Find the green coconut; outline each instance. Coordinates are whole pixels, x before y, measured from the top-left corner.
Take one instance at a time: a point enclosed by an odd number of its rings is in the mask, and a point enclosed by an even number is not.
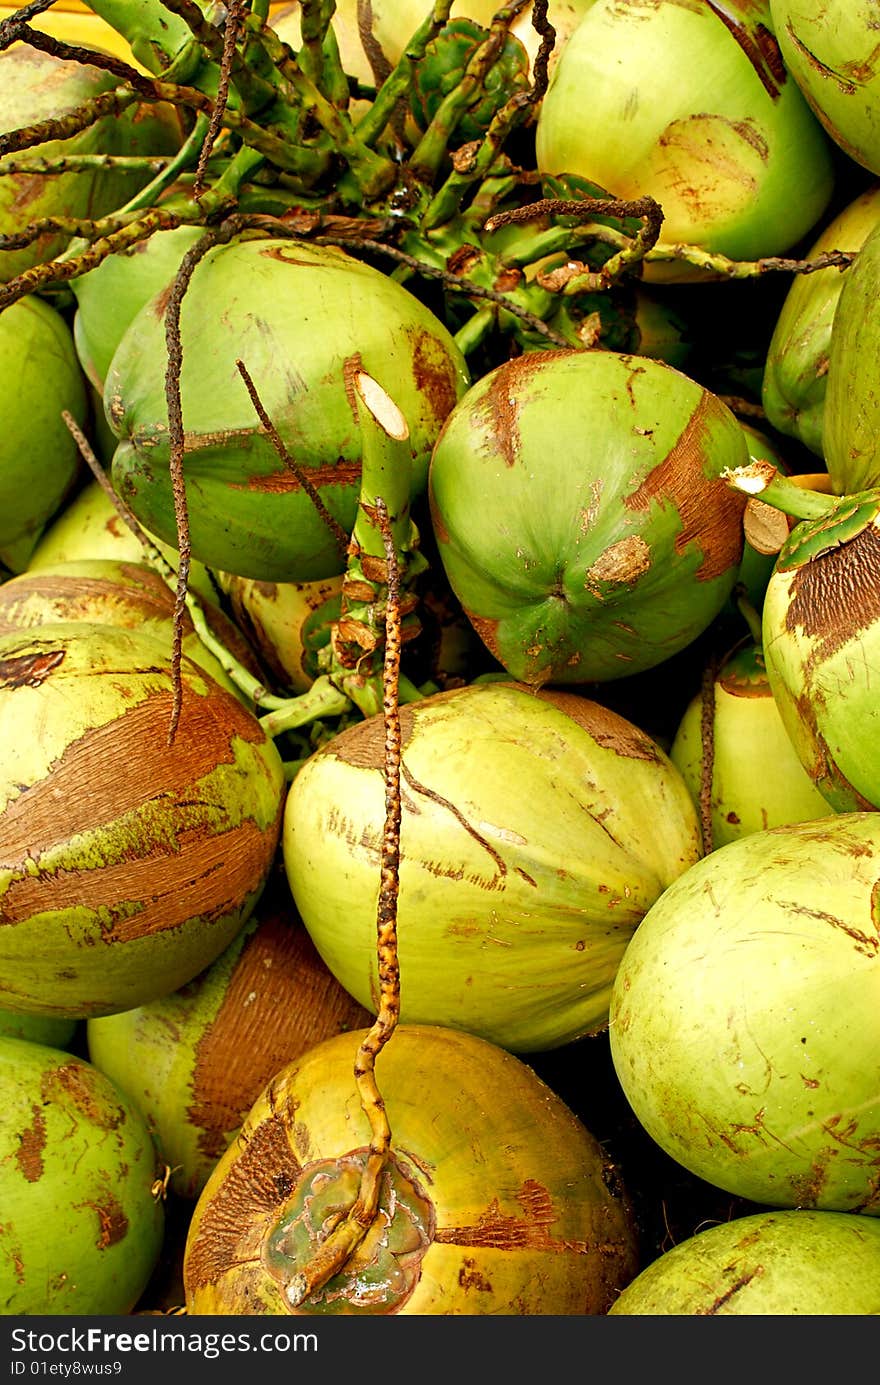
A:
[[[370,1016],[347,994],[323,964],[288,899],[286,906],[264,907],[264,901],[217,960],[181,989],[133,1010],[89,1020],[86,1026],[89,1060],[127,1094],[147,1121],[163,1160],[171,1170],[169,1186],[180,1198],[196,1199],[256,1099],[276,1072],[314,1045],[336,1033],[369,1024]]]
[[[536,694],[523,686],[488,681],[431,696],[401,709],[403,742],[401,851],[398,914],[403,1020],[462,1028],[516,1052],[548,1050],[605,1027],[611,982],[632,932],[666,886],[699,857],[701,847],[696,812],[681,776],[655,742],[623,717],[570,692]],[[383,722],[379,715],[335,735],[300,768],[287,795],[282,853],[294,900],[320,954],[345,989],[374,1013],[377,993],[376,897],[385,812]]]
[[[765,595],[762,619],[762,642],[768,678],[784,727],[809,777],[824,799],[837,811],[880,808],[880,712],[875,691],[875,672],[880,655],[880,492],[869,491],[859,496],[830,499],[828,516],[796,525],[781,551]]]
[[[15,1315],[126,1315],[132,1312],[158,1262],[163,1242],[165,1220],[162,1200],[155,1188],[160,1166],[149,1131],[133,1105],[94,1066],[59,1049],[16,1038],[0,1037],[0,1100],[3,1112],[0,1134],[0,1295],[4,1313]]]
[[[708,802],[713,846],[717,848],[759,830],[829,816],[833,810],[808,776],[786,730],[773,695],[760,646],[750,641],[725,659],[713,677],[711,727],[705,747],[703,742],[704,696],[699,692],[691,699],[679,723],[669,753],[686,782],[696,806],[700,806],[705,756],[711,754],[711,778]]]
[[[880,377],[877,365],[877,305],[880,292],[880,227],[878,223],[865,239],[855,260],[846,271],[834,315],[828,361],[823,433],[825,461],[834,492],[841,495],[860,491],[880,484],[880,452],[877,441],[880,424]]]
[[[824,422],[826,395],[829,385],[830,352],[835,311],[849,270],[830,267],[812,273],[795,276],[784,300],[767,349],[762,384],[762,404],[768,423],[782,434],[793,437],[818,456],[825,459]],[[833,250],[857,252],[880,221],[880,187],[872,187],[851,201],[830,223],[809,248],[806,258],[813,260]],[[841,380],[842,390],[848,391],[850,380]],[[833,409],[839,411],[842,403],[836,402]]]
[[[173,689],[170,657],[162,643],[139,631],[83,622],[51,625],[0,636],[0,998],[6,1009],[61,1018],[82,1018],[131,1008],[179,988],[217,958],[247,920],[264,886],[279,839],[285,782],[281,758],[254,715],[188,657],[181,658],[182,706],[175,737],[170,741]]]
[[[728,407],[707,389],[663,362],[612,351],[532,352],[494,368],[474,384],[448,417],[432,455],[429,484],[431,514],[439,555],[453,591],[490,652],[514,678],[536,685],[613,679],[650,669],[688,646],[718,614],[735,584],[743,552],[743,500],[720,477],[725,469],[747,463],[749,452],[744,430]]]
[[[352,370],[365,370],[388,392],[407,420],[411,442],[411,494],[424,491],[430,451],[447,415],[469,384],[468,368],[450,333],[417,298],[387,275],[337,249],[298,241],[255,239],[216,247],[196,267],[182,304],[182,410],[186,441],[184,469],[193,556],[209,566],[265,581],[303,582],[340,574],[346,563],[337,538],[290,467],[281,459],[258,416],[236,363],[242,360],[281,439],[346,534],[352,531],[359,500],[362,436],[350,384]],[[178,544],[170,468],[170,444],[165,383],[167,294],[160,294],[137,313],[114,353],[104,389],[105,410],[119,442],[111,465],[114,485],[141,523],[168,544]]]
[[[845,1315],[877,1315],[880,1311],[880,1222],[846,1213],[794,1210],[780,1210],[739,1217],[701,1231],[659,1256],[625,1287],[609,1309],[609,1315],[810,1316]]]
[[[758,832],[715,850],[674,881],[646,914],[626,950],[612,989],[609,1028],[611,1055],[620,1086],[641,1126],[668,1155],[701,1180],[764,1206],[880,1215],[880,1099],[876,1059],[880,1038],[877,882],[880,871],[880,813],[849,813]]]
[[[541,175],[576,175],[607,189],[613,196],[635,199],[649,194],[660,204],[664,218],[656,250],[669,253],[678,242],[744,261],[782,254],[811,230],[829,203],[833,187],[832,146],[793,78],[787,74],[769,23],[769,5],[755,0],[735,0],[724,5],[645,4],[643,0],[596,0],[573,30],[556,64],[536,123],[536,162]],[[694,271],[672,260],[646,263],[647,278],[688,278]]]
[[[482,1039],[439,1027],[411,1025],[398,1027],[378,1058],[377,1073],[392,1138],[390,1157],[380,1176],[379,1207],[362,1243],[341,1270],[297,1308],[287,1292],[329,1228],[354,1199],[371,1133],[354,1084],[353,1069],[365,1030],[329,1039],[281,1070],[265,1088],[202,1193],[190,1222],[183,1267],[187,1311],[197,1315],[601,1315],[637,1270],[637,1236],[628,1196],[620,1175],[592,1134],[524,1062]]]
[[[61,415],[64,410],[82,427],[87,413],[86,388],[69,327],[59,312],[33,294],[8,306],[0,315],[0,372],[5,383],[0,410],[0,563],[14,573],[24,569],[47,523],[63,504],[80,477],[82,467],[77,446]]]
[[[21,171],[0,176],[0,234],[19,235],[29,224],[47,218],[98,218],[124,205],[152,179],[150,168],[120,170],[96,160],[94,167],[44,175]],[[62,60],[22,42],[0,51],[0,131],[13,131],[44,120],[71,115],[89,100],[118,86],[117,76],[87,64]],[[72,155],[162,155],[175,153],[184,139],[177,111],[167,104],[137,102],[105,115],[66,139],[48,139],[39,144],[38,157],[50,160]],[[57,256],[68,245],[71,235],[47,229],[23,249],[0,250],[0,281],[5,282],[34,265]],[[34,149],[28,148],[6,156],[17,161],[34,156]]]
[[[852,160],[875,173],[880,173],[880,72],[877,49],[877,15],[874,0],[769,0],[772,20],[784,61],[825,131]]]
[[[148,564],[106,558],[46,564],[35,571],[16,575],[0,586],[0,636],[15,630],[35,629],[43,625],[77,621],[120,626],[152,636],[163,644],[166,654],[171,655],[175,596],[173,588]],[[263,679],[259,663],[236,624],[216,604],[209,604],[203,609],[210,632],[254,678]],[[183,618],[182,652],[202,667],[216,682],[234,694],[253,710],[253,705],[226,672],[217,655],[202,642],[188,611]]]

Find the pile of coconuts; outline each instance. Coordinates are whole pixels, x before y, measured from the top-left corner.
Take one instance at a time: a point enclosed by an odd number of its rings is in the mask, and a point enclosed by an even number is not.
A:
[[[880,93],[870,4],[813,0],[644,5],[638,0],[339,0],[55,3],[0,11],[0,782],[0,1312],[11,1315],[876,1315],[880,1309],[880,493],[876,304],[880,301]]]

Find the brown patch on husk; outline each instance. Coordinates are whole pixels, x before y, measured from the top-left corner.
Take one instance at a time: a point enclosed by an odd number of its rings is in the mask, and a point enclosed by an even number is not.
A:
[[[458,397],[455,372],[453,362],[437,340],[426,331],[415,334],[412,343],[412,375],[419,396],[427,401],[436,420],[444,421],[456,404]]]
[[[760,20],[751,27],[737,22],[739,16],[726,5],[719,4],[714,0],[707,0],[707,5],[717,17],[728,29],[745,54],[772,100],[776,100],[789,77],[776,37]]]
[[[121,1206],[116,1199],[108,1195],[106,1202],[100,1204],[91,1202],[76,1205],[91,1208],[98,1218],[99,1230],[96,1245],[99,1250],[103,1250],[124,1240],[129,1228],[129,1222]]]
[[[675,552],[682,555],[693,542],[702,549],[702,560],[694,575],[698,580],[709,581],[723,575],[739,565],[743,544],[742,517],[746,499],[721,479],[709,480],[704,473],[705,446],[710,414],[719,407],[709,395],[704,393],[675,445],[631,494],[623,497],[623,505],[631,511],[647,511],[652,503],[674,506],[681,519],[682,527],[674,542]]]
[[[258,745],[266,738],[256,719],[230,694],[215,685],[207,697],[191,693],[185,697],[180,732],[172,749],[166,743],[172,703],[172,691],[156,691],[115,719],[92,730],[68,746],[44,778],[25,789],[0,815],[0,860],[8,867],[20,862],[28,850],[22,844],[39,842],[43,851],[74,833],[85,833],[114,822],[154,798],[160,801],[191,796],[196,783],[220,764],[234,763],[233,737]],[[106,765],[137,765],[137,789],[129,773],[106,773]],[[108,670],[104,676],[113,680],[116,671]]]
[[[21,687],[39,687],[64,661],[66,651],[62,649],[19,655],[14,655],[8,658],[0,659],[0,690],[7,689],[11,690]]]
[[[517,1198],[523,1210],[522,1218],[502,1213],[498,1200],[494,1199],[478,1217],[475,1224],[437,1229],[434,1239],[440,1243],[462,1246],[487,1247],[499,1250],[543,1250],[585,1253],[594,1248],[586,1242],[560,1241],[553,1238],[549,1229],[556,1218],[557,1213],[547,1189],[534,1180],[526,1180],[520,1189]]]
[[[343,989],[321,959],[302,922],[294,915],[288,919],[279,909],[263,919],[244,945],[217,1013],[196,1046],[192,1082],[193,1099],[187,1110],[187,1119],[199,1130],[198,1147],[207,1157],[218,1158],[226,1149],[229,1133],[236,1130],[271,1077],[313,1045],[344,1030],[369,1027],[373,1017]]]
[[[487,388],[476,405],[477,428],[481,422],[496,451],[508,467],[513,467],[519,459],[520,443],[517,400],[521,397],[531,376],[541,371],[547,354],[536,350],[509,361],[490,378]],[[554,357],[576,354],[572,352],[559,351],[553,353]]]
[[[339,457],[336,462],[304,467],[308,479],[315,488],[323,490],[333,487],[355,487],[361,482],[361,462],[348,462]],[[249,475],[242,484],[227,482],[230,490],[245,490],[268,494],[283,494],[299,492],[302,488],[298,479],[292,470],[284,470],[266,475]]]
[[[170,854],[165,852],[96,869],[17,880],[6,891],[4,913],[11,907],[13,917],[0,918],[0,924],[12,925],[35,914],[77,908],[109,913],[109,921],[101,920],[100,941],[110,945],[172,930],[197,917],[206,925],[238,912],[257,888],[274,855],[275,835],[261,831],[250,821],[224,833],[209,833],[203,828],[177,834],[178,850]],[[96,940],[90,936],[83,940],[87,946]],[[161,887],[157,883],[157,873],[161,871]]]
[[[237,1265],[249,1260],[259,1261],[268,1216],[277,1212],[291,1194],[303,1169],[288,1142],[283,1113],[277,1112],[269,1116],[251,1131],[246,1145],[238,1152],[213,1196],[205,1200],[197,1235],[192,1241],[188,1252],[186,1276],[188,1290],[193,1291],[212,1284]]]
[[[629,535],[606,548],[597,558],[588,570],[586,584],[589,588],[603,582],[634,586],[650,567],[651,561],[651,552],[649,546],[640,535]]]
[[[809,663],[829,659],[840,648],[876,622],[880,616],[880,533],[874,524],[870,524],[848,542],[805,563],[793,573],[784,627],[791,633],[799,629],[817,644]]]
[[[41,1178],[44,1170],[43,1152],[46,1144],[46,1123],[41,1107],[34,1102],[31,1106],[32,1124],[18,1133],[19,1146],[15,1154],[15,1160],[23,1177],[30,1183],[35,1183]]]
[[[45,1072],[40,1089],[44,1100],[50,1104],[60,1099],[67,1105],[72,1103],[90,1126],[109,1131],[117,1130],[125,1122],[125,1112],[121,1106],[108,1106],[101,1090],[101,1080],[99,1074],[82,1062],[72,1061]]]
[[[659,747],[647,734],[618,714],[596,702],[577,694],[555,690],[540,689],[534,695],[556,707],[567,715],[604,749],[608,749],[625,758],[655,762],[660,759]]]

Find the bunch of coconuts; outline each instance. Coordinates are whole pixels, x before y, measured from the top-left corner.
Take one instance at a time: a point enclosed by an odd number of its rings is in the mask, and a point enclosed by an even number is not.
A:
[[[826,312],[829,366],[812,376],[813,452],[828,463],[828,489],[799,487],[753,459],[754,441],[719,395],[662,361],[625,353],[557,350],[516,356],[473,379],[442,323],[387,291],[430,337],[443,397],[413,447],[413,502],[450,592],[481,647],[481,677],[416,698],[400,710],[397,996],[376,904],[388,863],[389,712],[336,729],[291,769],[253,701],[190,630],[175,674],[172,593],[106,527],[99,546],[40,563],[72,476],[8,538],[0,642],[2,745],[0,1002],[8,1015],[0,1062],[12,1116],[3,1185],[11,1207],[9,1312],[133,1312],[160,1255],[166,1189],[192,1204],[180,1292],[189,1313],[876,1313],[878,1302],[876,1047],[878,792],[872,749],[876,515],[869,329],[877,269],[869,231]],[[712,770],[701,726],[697,767],[686,765],[684,733],[654,737],[613,707],[620,688],[668,668],[723,626],[743,579],[755,499],[788,517],[745,662],[732,653],[716,685],[771,712],[772,749],[756,749],[751,782],[720,794],[707,829]],[[343,577],[346,557],[321,546],[292,485],[282,514],[265,437],[243,442],[241,381],[230,424],[213,419],[224,390],[209,384],[195,411],[205,479],[194,491],[193,555],[216,602],[234,579],[301,582]],[[631,1181],[529,1060],[605,1033],[622,1094],[649,1137],[698,1179],[765,1209],[654,1256],[640,1244]],[[131,299],[139,325],[96,372],[85,358],[87,291],[75,340],[85,381],[103,394],[116,485],[157,543],[174,549],[174,498],[163,468],[162,384],[160,286]],[[783,40],[799,19],[769,6],[789,74],[769,112],[793,109],[818,175],[784,244],[764,244],[745,223],[766,204],[723,205],[722,225],[675,231],[710,254],[777,255],[815,227],[829,201],[830,140],[872,170],[871,112],[845,137],[798,74]],[[544,170],[614,180],[553,149],[575,67],[634,7],[595,0],[558,60],[537,139]],[[356,445],[338,369],[348,342],[325,372],[337,460]],[[213,631],[259,682],[266,674],[222,608]],[[83,1143],[78,1182],[65,1182],[61,1118]],[[334,505],[349,528],[358,485],[341,465]],[[38,1226],[60,1204],[70,1233],[48,1247]],[[375,1050],[379,1103],[363,1101],[364,1058]],[[203,268],[260,261],[250,240]],[[75,368],[64,407],[87,418]],[[322,1274],[322,1256],[346,1234],[351,1246]],[[240,338],[233,333],[217,375],[227,380]],[[83,1020],[87,1059],[66,1049]],[[736,129],[726,108],[710,119],[711,130]],[[771,166],[770,207],[788,178]],[[349,278],[340,254],[312,258]],[[782,785],[768,809],[760,780]],[[293,256],[261,247],[272,268]],[[651,162],[633,177],[650,192]],[[781,330],[774,370],[786,371]],[[662,247],[656,278],[671,277]]]

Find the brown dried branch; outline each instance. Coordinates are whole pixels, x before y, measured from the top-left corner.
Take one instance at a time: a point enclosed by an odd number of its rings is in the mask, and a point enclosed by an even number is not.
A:
[[[712,822],[712,792],[714,771],[716,682],[719,661],[714,655],[708,662],[703,673],[701,685],[701,746],[699,808],[702,843],[704,855],[710,854],[714,848],[714,836]]]
[[[381,86],[392,71],[392,65],[373,32],[373,16],[371,0],[357,0],[357,21],[359,36],[377,88]]]
[[[31,0],[31,2],[16,10],[0,22],[0,51],[5,49],[18,39],[18,32],[22,24],[26,24],[29,20],[42,14],[54,4],[54,0]]]
[[[380,1180],[391,1150],[391,1130],[385,1105],[375,1078],[375,1060],[397,1027],[400,1011],[400,983],[397,941],[397,917],[402,806],[400,784],[402,742],[399,707],[399,682],[401,635],[399,570],[390,518],[383,497],[375,497],[375,506],[385,548],[388,592],[385,619],[385,643],[383,675],[385,818],[382,842],[380,884],[377,906],[377,954],[380,991],[377,1017],[357,1049],[354,1072],[363,1110],[370,1123],[371,1137],[355,1201],[288,1286],[287,1299],[295,1308],[340,1272],[375,1219],[380,1193]]]
[[[548,82],[548,61],[555,45],[556,31],[547,16],[548,0],[534,0],[531,22],[541,41],[533,65],[533,78],[529,98],[534,105],[539,105],[546,93]]]
[[[586,221],[598,216],[606,216],[618,219],[633,218],[645,218],[651,225],[656,224],[658,232],[663,218],[662,210],[653,197],[645,196],[634,200],[611,198],[544,198],[522,206],[496,213],[486,221],[484,228],[488,233],[507,225],[537,220],[547,216],[561,215],[579,221]]]
[[[133,88],[148,97],[152,97],[153,86],[150,78],[146,77],[136,68],[115,55],[69,43],[23,23],[16,26],[15,37],[38,49],[62,60],[70,61],[108,71]]]
[[[228,101],[230,75],[243,16],[243,0],[229,0],[220,65],[220,75],[217,95],[211,115],[209,125],[196,168],[193,186],[193,195],[197,200],[203,193],[207,163],[221,128]]]
[[[327,508],[319,492],[314,486],[306,472],[289,453],[278,431],[264,407],[251,377],[243,361],[237,358],[236,365],[246,386],[254,408],[274,447],[283,464],[292,472],[301,488],[308,496],[321,518],[336,540],[341,556],[345,557],[348,550],[349,536]]]
[[[136,219],[123,224],[119,218],[111,216],[92,221],[57,218],[47,218],[35,224],[44,230],[69,232],[85,239],[95,237],[91,246],[70,259],[55,259],[35,265],[0,286],[0,311],[26,294],[64,283],[87,273],[111,254],[122,252],[160,230],[174,229],[183,224],[197,224],[197,209],[187,217],[161,207],[155,207]],[[285,239],[301,239],[303,227],[312,228],[308,217],[285,220],[272,215],[231,213],[224,219],[224,240],[239,232],[250,230]],[[14,248],[31,243],[28,227],[17,236],[0,237],[0,248]],[[349,230],[347,221],[342,236]],[[370,227],[381,224],[369,222]]]
[[[0,311],[28,293],[70,281],[95,267],[111,254],[122,251],[150,236],[154,231],[177,228],[183,220],[178,216],[160,208],[155,208],[143,217],[117,229],[100,235],[87,250],[68,260],[49,260],[33,266],[0,286]],[[91,234],[87,223],[83,223],[83,235]],[[103,221],[92,225],[101,226]],[[110,218],[114,225],[119,225]]]
[[[165,390],[168,412],[170,456],[169,465],[173,494],[179,557],[173,621],[172,652],[173,704],[167,744],[173,744],[181,713],[183,689],[181,673],[182,647],[191,556],[190,532],[183,466],[185,449],[181,393],[182,347],[180,329],[180,316],[183,299],[197,265],[211,248],[230,239],[234,232],[234,217],[209,230],[185,253],[172,285],[165,314],[165,336],[168,361],[165,376]]]

